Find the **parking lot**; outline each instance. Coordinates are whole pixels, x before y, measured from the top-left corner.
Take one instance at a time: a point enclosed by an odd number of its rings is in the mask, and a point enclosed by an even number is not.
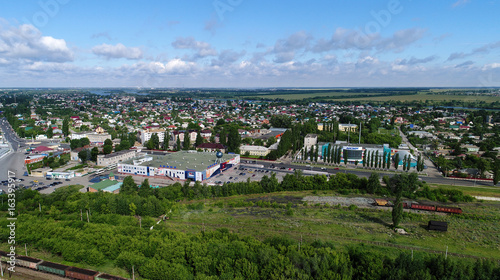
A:
[[[62,179],[55,179],[37,178],[29,177],[21,178],[13,177],[14,182],[12,182],[15,186],[16,190],[22,188],[26,189],[30,188],[30,189],[38,191],[42,193],[48,193],[52,192],[56,189],[65,185],[69,185],[71,184],[69,179],[66,180]],[[0,182],[2,186],[7,187],[9,182],[6,180]]]
[[[282,181],[283,177],[287,174],[293,173],[293,169],[290,170],[277,168],[273,169],[269,168],[264,168],[251,165],[246,165],[242,164],[231,168],[218,175],[206,180],[204,183],[211,184],[236,183],[234,182],[246,182],[249,177],[251,181],[260,181],[264,175],[270,177],[273,172],[277,174],[276,175],[278,181]]]

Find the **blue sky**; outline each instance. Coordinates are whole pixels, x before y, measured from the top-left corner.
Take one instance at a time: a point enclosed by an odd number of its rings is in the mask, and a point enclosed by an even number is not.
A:
[[[256,0],[124,1],[41,0],[37,1],[3,1],[0,11],[0,87],[285,87],[365,87],[374,86],[485,87],[500,86],[500,27],[498,15],[500,0],[452,0],[430,1],[394,0],[267,1]]]

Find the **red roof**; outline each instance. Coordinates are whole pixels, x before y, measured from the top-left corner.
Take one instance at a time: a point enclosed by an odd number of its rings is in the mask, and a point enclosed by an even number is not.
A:
[[[225,146],[221,144],[213,143],[203,143],[196,147],[197,148],[204,149],[202,148],[211,149],[225,149]]]
[[[42,152],[51,151],[54,149],[51,149],[45,146],[40,146],[36,148],[32,151],[35,152]]]

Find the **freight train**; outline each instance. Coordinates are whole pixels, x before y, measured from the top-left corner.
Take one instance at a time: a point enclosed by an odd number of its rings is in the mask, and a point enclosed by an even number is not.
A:
[[[26,256],[16,255],[15,260],[16,266],[24,267],[42,272],[53,274],[64,277],[81,280],[129,280],[129,279],[98,272],[93,270],[85,269],[46,261],[39,259]],[[10,262],[11,260],[5,251],[0,251],[0,258],[1,262]]]
[[[403,204],[403,208],[408,209],[421,210],[439,212],[458,214],[462,213],[462,208],[452,207],[443,206],[429,205],[413,203],[405,202]],[[392,206],[392,203],[390,201],[383,199],[375,199],[375,205],[378,206]]]

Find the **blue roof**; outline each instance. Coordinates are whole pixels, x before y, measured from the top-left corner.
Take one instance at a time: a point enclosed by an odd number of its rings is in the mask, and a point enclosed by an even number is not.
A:
[[[120,188],[123,183],[121,182],[118,183],[113,185],[105,188],[101,190],[104,191],[113,192]]]

